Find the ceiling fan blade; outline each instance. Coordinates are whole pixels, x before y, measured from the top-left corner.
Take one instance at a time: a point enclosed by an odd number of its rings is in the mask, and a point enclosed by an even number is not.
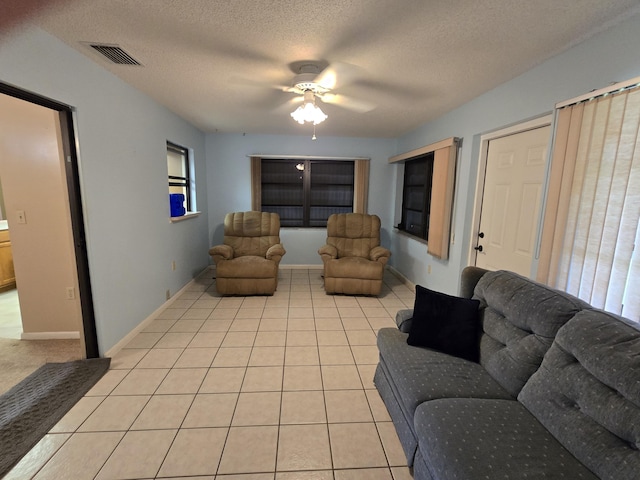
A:
[[[298,95],[292,98],[286,102],[280,105],[273,110],[273,113],[280,114],[289,113],[295,109],[297,105],[301,104],[303,100],[303,97]]]
[[[327,94],[317,96],[325,103],[332,104],[360,113],[366,113],[376,108],[376,105],[369,102],[364,101],[345,96],[344,95],[327,93]]]
[[[326,68],[314,79],[314,83],[316,83],[328,90],[333,90],[344,86],[354,82],[357,78],[362,76],[363,70],[361,67],[345,63],[332,63]]]

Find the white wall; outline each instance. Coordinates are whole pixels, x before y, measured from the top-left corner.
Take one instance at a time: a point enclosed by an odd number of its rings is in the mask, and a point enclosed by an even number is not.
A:
[[[165,302],[165,290],[177,291],[208,265],[206,164],[204,134],[88,59],[40,29],[25,27],[9,37],[3,37],[0,44],[0,81],[4,82],[72,106],[75,110],[80,161],[80,171],[92,287],[100,352],[104,353]],[[166,148],[166,140],[194,149],[198,208],[204,213],[199,217],[174,224],[169,223]],[[172,259],[176,261],[177,271],[171,271]]]
[[[318,137],[316,141],[310,139],[310,131],[303,136],[212,134],[207,135],[207,183],[209,191],[209,238],[212,246],[223,241],[223,222],[226,212],[251,210],[250,154],[273,155],[298,155],[344,157],[371,157],[368,208],[368,212],[380,216],[383,227],[381,233],[381,245],[389,247],[391,238],[390,227],[393,215],[392,191],[389,187],[389,181],[395,174],[395,169],[386,162],[395,149],[395,140],[379,139],[331,137]],[[317,250],[326,242],[326,228],[281,228],[281,240],[287,253],[282,260],[282,265],[322,265]]]
[[[480,141],[482,134],[549,113],[557,102],[621,81],[640,76],[640,13],[624,22],[580,44],[432,122],[398,139],[398,154],[451,136],[462,137],[463,143],[458,164],[453,231],[455,238],[448,261],[440,261],[426,254],[424,245],[403,235],[392,233],[392,247],[396,260],[395,267],[415,283],[453,293],[457,293],[460,271],[466,266],[472,234],[471,230]],[[396,197],[400,202],[401,186],[396,189]],[[427,265],[432,265],[432,274],[427,273]]]

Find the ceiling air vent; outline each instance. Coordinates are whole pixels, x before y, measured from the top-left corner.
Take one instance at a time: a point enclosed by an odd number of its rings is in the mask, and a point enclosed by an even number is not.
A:
[[[113,63],[121,65],[142,65],[120,47],[115,45],[93,44],[89,44],[90,47],[108,59]]]

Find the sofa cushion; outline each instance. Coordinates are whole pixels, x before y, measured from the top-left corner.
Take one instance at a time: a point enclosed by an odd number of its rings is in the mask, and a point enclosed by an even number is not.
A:
[[[519,395],[519,399],[562,444],[602,479],[639,478],[640,466],[640,332],[637,325],[633,326],[616,316],[598,310],[586,310],[579,313],[559,331],[539,370],[531,378]]]
[[[597,478],[556,440],[520,403],[512,400],[470,399],[442,399],[423,403],[416,411],[414,420],[421,460],[433,479],[442,480],[477,479],[576,479],[592,480]]]
[[[410,346],[406,343],[407,335],[394,328],[381,328],[378,333],[377,342],[380,353],[380,361],[396,395],[406,419],[411,422],[417,406],[424,401],[441,398],[466,397],[514,399],[478,364],[431,349]]]
[[[456,297],[430,290],[417,284],[415,289],[416,293],[413,314],[413,318],[407,341],[408,345],[432,348],[445,353],[472,361],[478,362],[478,334],[479,330],[478,313],[479,300]]]
[[[495,379],[515,397],[529,378],[537,369],[550,346],[559,328],[581,310],[590,307],[586,303],[568,294],[560,292],[511,272],[504,271],[486,272],[476,284],[473,298],[480,300],[482,332],[480,346],[480,362]]]

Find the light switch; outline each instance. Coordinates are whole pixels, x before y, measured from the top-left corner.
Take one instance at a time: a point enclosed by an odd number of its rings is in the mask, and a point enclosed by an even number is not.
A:
[[[16,210],[17,222],[19,224],[25,224],[27,223],[26,220],[25,212],[22,210],[18,210],[17,212]]]

